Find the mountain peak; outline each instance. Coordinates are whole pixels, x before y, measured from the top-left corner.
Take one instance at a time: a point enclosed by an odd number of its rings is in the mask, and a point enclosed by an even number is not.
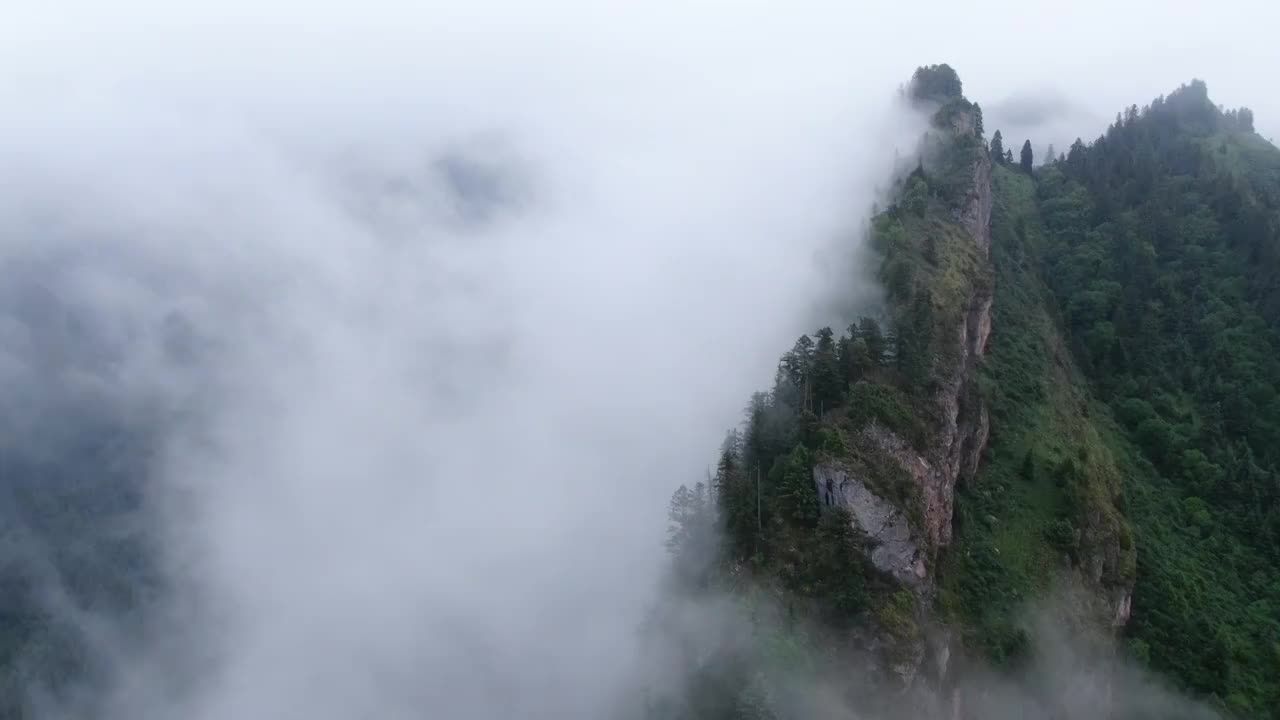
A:
[[[963,98],[963,84],[957,72],[947,64],[943,63],[918,67],[913,74],[909,88],[909,96],[915,102],[929,102],[944,103]]]

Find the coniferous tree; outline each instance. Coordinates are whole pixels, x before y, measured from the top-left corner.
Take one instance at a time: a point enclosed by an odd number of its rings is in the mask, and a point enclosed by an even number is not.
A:
[[[1081,139],[1077,138],[1070,147],[1065,159],[1069,172],[1078,173],[1082,171],[1085,157],[1085,146]]]
[[[1254,132],[1254,119],[1253,112],[1248,108],[1243,107],[1238,109],[1237,118],[1238,125],[1237,129],[1243,132]]]
[[[731,432],[723,443],[714,481],[714,486],[719,512],[723,519],[730,550],[736,557],[746,557],[752,552],[760,521],[759,515],[760,509],[757,496],[756,478],[754,474],[748,474],[743,467],[738,448],[739,440],[737,433]]]
[[[772,461],[772,455],[775,450],[769,437],[768,418],[770,407],[770,397],[765,393],[757,392],[752,394],[747,408],[741,447],[742,458],[748,471]]]
[[[833,332],[829,327],[825,327],[817,332],[817,340],[813,353],[812,382],[813,410],[819,415],[839,404],[844,394],[844,380],[838,360]]]
[[[668,535],[666,545],[673,558],[676,571],[681,580],[689,586],[698,586],[706,583],[708,571],[718,555],[717,540],[718,531],[714,507],[707,484],[698,482],[691,488],[682,484],[674,493],[670,503]]]
[[[901,205],[916,216],[923,217],[928,207],[929,190],[928,184],[924,179],[922,173],[914,174],[908,179],[907,184],[902,196]]]
[[[933,327],[932,306],[929,288],[917,288],[907,315],[899,325],[898,329],[896,361],[899,369],[910,383],[917,388],[922,387],[927,380],[932,369],[932,341]]]
[[[867,375],[874,367],[866,340],[861,338],[848,342],[848,349],[845,360],[842,365],[844,369],[846,386],[855,383]]]
[[[787,524],[813,528],[819,519],[820,505],[812,473],[812,458],[810,452],[802,445],[798,445],[789,454],[779,457],[769,474],[769,484],[772,504],[777,510],[777,519]]]
[[[813,360],[814,341],[807,334],[801,336],[790,351],[783,356],[781,364],[787,379],[795,389],[800,392],[800,407],[807,406],[809,395],[809,376]]]
[[[873,367],[883,366],[885,361],[886,340],[878,322],[872,318],[863,316],[859,321],[859,334],[866,347],[870,362]]]
[[[992,136],[990,143],[990,155],[994,163],[1003,163],[1005,158],[1001,131],[997,129]]]
[[[1029,174],[1032,172],[1033,164],[1033,152],[1031,144],[1028,138],[1024,143],[1021,149],[1020,158],[1020,165],[1022,170]]]

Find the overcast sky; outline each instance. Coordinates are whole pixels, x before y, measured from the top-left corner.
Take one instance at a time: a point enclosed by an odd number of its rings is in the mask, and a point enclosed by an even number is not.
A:
[[[68,82],[143,78],[212,102],[274,93],[287,83],[289,100],[345,97],[357,85],[374,94],[403,94],[447,73],[456,82],[465,68],[470,85],[484,82],[475,72],[526,80],[529,92],[575,94],[584,74],[635,82],[675,66],[687,71],[682,85],[700,75],[733,75],[744,93],[778,92],[776,85],[858,86],[869,76],[883,83],[897,82],[920,62],[949,62],[960,71],[970,98],[992,107],[1017,94],[1056,94],[1081,111],[1086,138],[1124,105],[1145,102],[1196,76],[1206,80],[1216,102],[1254,107],[1264,136],[1280,131],[1280,104],[1264,79],[1280,60],[1271,32],[1280,20],[1280,9],[1266,0],[1227,0],[1212,3],[1084,0],[1067,4],[998,1],[885,3],[792,2],[589,3],[560,0],[539,3],[374,1],[361,3],[247,2],[162,3],[151,0],[37,2],[17,0],[7,7],[0,54],[6,65],[5,84],[18,83],[23,92],[66,92]],[[379,70],[395,75],[372,80],[366,73]],[[552,70],[559,78],[528,78]]]
[[[1117,111],[1201,76],[1217,102],[1252,106],[1261,131],[1280,135],[1280,106],[1269,73],[1280,64],[1276,9],[1269,2],[1168,3],[942,3],[692,2],[267,2],[9,1],[0,24],[0,268],[43,267],[59,301],[113,329],[131,353],[99,381],[179,405],[196,421],[168,428],[156,500],[181,623],[164,646],[108,647],[121,676],[98,708],[117,717],[402,718],[432,707],[451,717],[597,717],[625,688],[635,630],[661,569],[665,503],[675,485],[702,479],[722,436],[798,334],[876,303],[859,232],[895,154],[910,151],[922,121],[892,101],[917,64],[951,62],[994,130],[1005,120],[1040,146],[1098,134]],[[202,343],[195,368],[166,354],[175,317]],[[41,361],[6,340],[0,373]],[[173,677],[199,657],[200,684]]]

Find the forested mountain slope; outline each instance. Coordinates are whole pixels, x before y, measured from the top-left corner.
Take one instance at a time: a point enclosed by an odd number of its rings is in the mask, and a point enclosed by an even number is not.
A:
[[[993,277],[989,260],[991,162],[981,138],[981,110],[962,96],[959,78],[946,66],[920,70],[910,90],[912,105],[932,120],[916,165],[905,167],[896,183],[898,200],[873,220],[872,241],[880,254],[888,299],[879,317],[852,318],[840,334],[827,327],[801,337],[781,361],[772,391],[752,397],[742,429],[728,437],[711,487],[682,488],[672,500],[673,550],[684,592],[711,597],[728,588],[750,599],[753,643],[735,645],[728,659],[699,666],[686,693],[662,704],[654,714],[663,717],[731,717],[743,703],[768,716],[796,712],[796,691],[775,671],[799,663],[845,676],[833,681],[842,704],[867,712],[932,711],[939,702],[935,692],[947,681],[951,631],[935,622],[930,608],[937,588],[939,560],[952,543],[954,487],[975,472],[988,435],[988,413],[979,392],[976,370],[988,343]],[[912,696],[909,704],[871,690],[887,685]],[[786,608],[762,619],[755,606],[762,602]],[[702,672],[718,677],[714,683],[699,680]],[[692,651],[691,663],[709,651]],[[777,656],[781,646],[792,659]]]
[[[1141,111],[1131,108],[1090,147],[1076,143],[1066,157],[1037,173],[1038,211],[1047,231],[1044,264],[1074,354],[1127,440],[1129,509],[1140,549],[1133,618],[1127,630],[1140,657],[1203,693],[1216,695],[1242,714],[1275,713],[1280,706],[1280,347],[1280,152],[1253,133],[1249,111],[1223,113],[1208,100],[1205,84],[1195,81]]]
[[[982,141],[982,110],[963,97],[959,80],[946,65],[918,70],[910,90],[915,106],[933,117],[917,166],[898,181],[893,202],[871,224],[887,298],[879,314],[803,337],[782,357],[774,389],[753,397],[742,429],[729,436],[711,487],[682,488],[673,500],[673,547],[684,591],[703,598],[727,591],[758,608],[762,595],[787,608],[782,618],[751,612],[754,642],[734,647],[734,673],[708,685],[695,683],[659,715],[686,717],[748,717],[793,715],[773,638],[794,635],[812,667],[858,666],[863,679],[835,681],[842,703],[856,709],[921,716],[978,717],[995,710],[987,690],[972,690],[989,669],[1025,685],[1042,652],[1026,614],[1048,604],[1055,622],[1114,635],[1122,641],[1105,662],[1138,662],[1232,715],[1280,718],[1280,570],[1277,551],[1280,353],[1276,255],[1280,248],[1280,152],[1253,134],[1249,110],[1222,112],[1197,81],[1141,110],[1129,107],[1103,137],[1033,171],[1029,144],[1021,162]],[[1081,714],[1138,717],[1153,711],[1137,695],[1117,686]],[[1030,702],[1042,713],[1071,713],[1072,693],[1039,690]]]

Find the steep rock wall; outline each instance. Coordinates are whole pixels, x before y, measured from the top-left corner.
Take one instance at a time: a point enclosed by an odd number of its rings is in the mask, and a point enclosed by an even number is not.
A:
[[[977,145],[967,177],[973,179],[950,218],[971,248],[963,256],[978,267],[969,267],[961,305],[946,316],[957,318],[936,334],[931,389],[921,416],[927,419],[928,443],[918,445],[874,420],[856,431],[853,443],[896,465],[908,478],[919,507],[903,507],[879,492],[871,478],[860,475],[858,465],[830,457],[815,464],[812,476],[820,499],[826,504],[847,507],[854,524],[868,537],[871,564],[893,577],[916,596],[913,625],[921,632],[905,639],[882,631],[871,644],[906,694],[931,710],[925,715],[950,715],[939,706],[959,701],[944,690],[956,636],[932,618],[931,609],[938,553],[951,543],[956,484],[977,474],[990,435],[989,415],[977,386],[977,368],[985,353],[992,330],[993,289],[989,261],[992,198],[990,158],[981,145],[972,117],[961,112],[946,130]]]
[[[869,557],[876,568],[891,575],[900,582],[910,587],[917,587],[925,580],[926,572],[922,550],[910,527],[906,512],[875,492],[849,468],[832,461],[815,466],[814,475],[823,504],[844,506],[849,510],[853,520],[874,543]]]
[[[955,484],[976,473],[989,437],[989,416],[976,386],[976,368],[986,350],[991,331],[992,289],[989,281],[972,281],[959,322],[940,338],[937,356],[956,360],[938,362],[933,371],[936,389],[926,401],[933,406],[928,446],[919,450],[898,434],[875,422],[858,431],[859,439],[875,448],[881,454],[892,458],[911,479],[920,499],[922,512],[916,527],[906,526],[905,538],[902,524],[880,522],[887,501],[873,494],[866,479],[836,461],[819,462],[814,469],[814,480],[820,496],[830,503],[841,504],[850,510],[855,522],[872,542],[872,562],[917,591],[926,592],[932,587],[931,569],[940,550],[951,543]],[[956,212],[956,219],[964,228],[982,263],[988,262],[992,197],[990,161],[985,152],[975,154],[971,175],[974,183]],[[909,516],[899,509],[903,525]],[[987,278],[989,273],[979,272],[978,277]]]

